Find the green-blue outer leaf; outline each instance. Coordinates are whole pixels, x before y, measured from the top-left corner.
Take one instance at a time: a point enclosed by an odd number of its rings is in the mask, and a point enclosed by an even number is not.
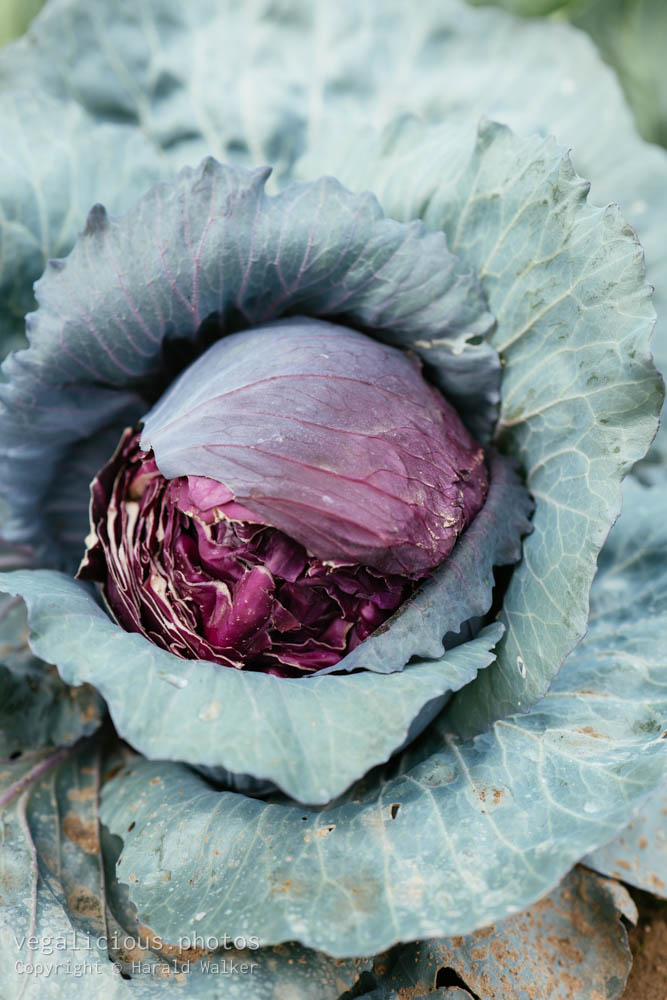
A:
[[[257,933],[265,944],[293,938],[336,955],[378,952],[398,940],[465,934],[525,908],[554,886],[577,859],[626,825],[628,815],[664,780],[666,743],[661,739],[667,708],[663,647],[667,636],[667,535],[661,492],[628,482],[624,494],[630,511],[614,528],[593,590],[591,627],[585,640],[566,662],[547,696],[528,712],[496,723],[488,733],[460,744],[447,735],[447,720],[436,720],[421,744],[406,751],[399,773],[376,776],[324,810],[258,801],[231,792],[216,792],[185,766],[140,760],[104,787],[102,810],[104,822],[125,841],[117,876],[130,887],[141,917],[168,941],[188,927],[211,933]],[[626,550],[654,596],[647,620],[643,614],[646,592],[635,589],[632,573],[626,581],[622,556]],[[171,873],[167,895],[160,878],[167,870]],[[629,609],[627,617],[619,621],[618,609]]]

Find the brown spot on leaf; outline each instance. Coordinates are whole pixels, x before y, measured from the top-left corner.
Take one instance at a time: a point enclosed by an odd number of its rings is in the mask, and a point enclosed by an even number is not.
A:
[[[335,828],[335,824],[324,826],[316,829],[307,831],[304,835],[303,840],[307,843],[316,838],[322,839],[325,838],[333,832]]]
[[[77,884],[68,892],[67,901],[70,910],[79,917],[102,921],[103,917],[103,910],[101,900],[86,886],[82,884]]]
[[[67,792],[67,796],[70,801],[75,801],[80,802],[94,799],[96,791],[94,784],[83,788],[70,788]]]
[[[150,958],[150,952],[146,949],[141,947],[139,943],[129,946],[132,939],[131,935],[128,935],[124,938],[121,937],[122,944],[118,947],[113,949],[113,956],[116,960],[128,965],[133,962],[140,962]]]
[[[82,685],[83,689],[88,688],[88,694],[90,699],[87,704],[84,705],[81,711],[81,719],[84,724],[92,722],[98,717],[98,712],[94,690],[87,685]]]
[[[572,998],[584,996],[584,982],[579,978],[573,975],[566,970],[561,969],[560,974],[562,982],[565,986]],[[599,1000],[602,1000],[602,996],[598,993]],[[591,996],[591,1000],[595,1000],[595,998]]]
[[[492,787],[490,788],[477,789],[477,794],[482,803],[490,802],[494,805],[498,805],[504,795],[503,789]]]
[[[83,821],[76,813],[68,813],[65,817],[63,823],[63,827],[66,837],[78,846],[85,852],[89,854],[98,854],[100,849],[97,824],[91,821]]]
[[[567,962],[573,964],[583,962],[584,956],[580,948],[575,945],[569,937],[561,937],[554,935],[548,935],[546,939],[553,947],[556,953],[563,956]]]
[[[192,947],[181,947],[164,942],[149,926],[140,923],[137,927],[142,944],[154,952],[159,954],[175,963],[194,962],[209,954],[204,948]]]

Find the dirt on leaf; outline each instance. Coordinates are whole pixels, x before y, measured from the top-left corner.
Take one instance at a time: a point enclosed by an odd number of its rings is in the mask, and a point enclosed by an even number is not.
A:
[[[629,931],[629,941],[633,956],[633,963],[622,1000],[667,1000],[667,901],[636,889],[629,887],[639,911],[639,919],[636,927]]]

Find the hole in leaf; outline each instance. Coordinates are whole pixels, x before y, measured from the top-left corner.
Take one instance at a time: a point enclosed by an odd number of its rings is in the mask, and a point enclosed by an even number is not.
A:
[[[128,827],[126,832],[130,832],[135,826],[135,821],[132,821]]]
[[[350,989],[340,996],[339,1000],[360,1000],[377,987],[377,981],[374,975],[370,972],[364,971]]]
[[[398,814],[401,807],[401,803],[392,803],[390,807],[390,817],[392,820],[396,818]]]
[[[452,967],[443,967],[438,970],[434,984],[436,989],[455,986],[465,990],[473,997],[473,1000],[480,1000],[479,996],[472,991],[471,989]]]

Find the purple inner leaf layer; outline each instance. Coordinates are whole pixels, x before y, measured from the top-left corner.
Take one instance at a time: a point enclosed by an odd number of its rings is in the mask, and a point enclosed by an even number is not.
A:
[[[448,556],[458,537],[483,504],[489,482],[482,448],[464,427],[456,412],[423,377],[418,359],[348,328],[322,321],[297,317],[268,324],[220,339],[179,377],[146,418],[141,447],[153,450],[158,468],[169,479],[181,476],[209,477],[228,487],[227,499],[237,499],[264,522],[290,535],[319,559],[358,563],[389,573],[421,579]]]

